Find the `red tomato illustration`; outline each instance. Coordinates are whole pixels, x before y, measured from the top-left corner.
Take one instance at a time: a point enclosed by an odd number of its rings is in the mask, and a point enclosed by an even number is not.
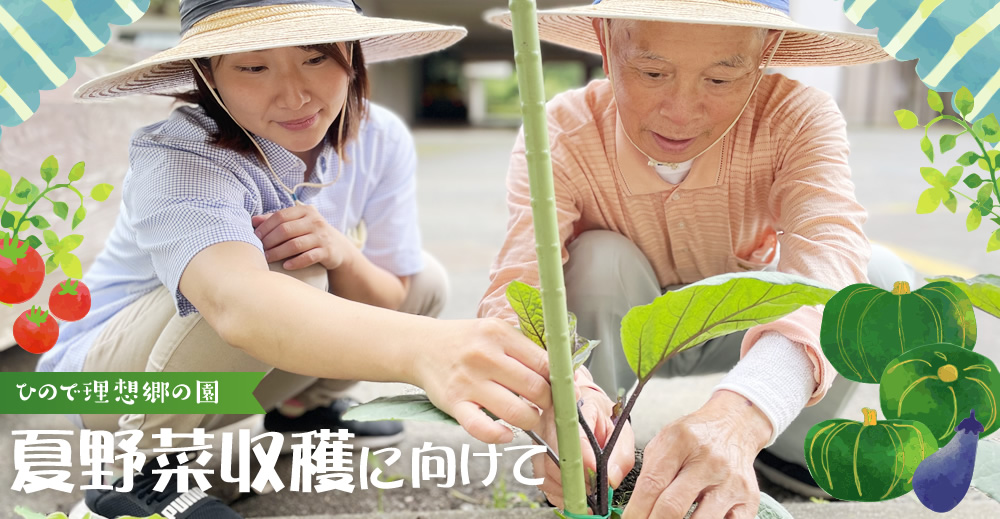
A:
[[[50,350],[56,343],[59,333],[59,328],[54,318],[50,318],[47,311],[42,311],[38,306],[34,306],[29,310],[25,311],[14,323],[13,332],[16,343],[28,352],[40,354]]]
[[[45,273],[45,265],[39,254],[25,242],[19,241],[15,244],[13,239],[0,239],[0,302],[11,304],[17,304],[25,302],[36,294],[43,284]]]
[[[54,287],[49,297],[49,310],[54,317],[64,321],[77,321],[86,316],[91,306],[91,295],[88,287],[81,280],[67,279]]]

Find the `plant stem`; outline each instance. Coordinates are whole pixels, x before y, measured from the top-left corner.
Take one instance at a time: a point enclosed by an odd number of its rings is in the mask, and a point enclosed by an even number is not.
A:
[[[993,189],[994,193],[997,197],[998,202],[1000,202],[1000,186],[997,185],[996,176],[996,172],[992,159],[986,150],[984,144],[975,133],[967,122],[963,119],[948,115],[941,115],[928,123],[925,127],[925,137],[928,137],[928,132],[931,126],[942,120],[949,120],[957,123],[964,128],[963,134],[967,132],[973,137],[983,154],[982,157],[987,164],[993,185]]]
[[[74,187],[69,183],[65,184],[59,184],[48,187],[43,191],[41,192],[39,196],[29,203],[21,217],[15,225],[13,238],[16,239],[20,226],[27,218],[30,211],[37,203],[39,201],[46,197],[45,195],[59,188],[67,188],[75,192],[81,200],[81,206],[84,201],[82,194]],[[2,210],[0,210],[0,214],[2,214]],[[4,208],[6,205],[5,201]]]
[[[979,201],[973,199],[962,193],[956,190],[949,190],[973,202],[977,202]],[[996,217],[1000,218],[1000,215],[997,214],[991,210],[990,213],[991,214]]]
[[[547,456],[554,462],[557,467],[561,466],[558,456],[551,447],[540,437],[533,431],[527,429],[526,434],[537,444],[545,447]]]
[[[625,407],[615,424],[614,431],[604,447],[601,458],[598,465],[599,469],[603,465],[605,469],[618,439],[634,405],[648,378],[640,380],[636,388],[628,400]]]
[[[561,478],[565,510],[574,514],[585,514],[588,505],[582,458],[582,447],[579,440],[572,358],[561,256],[561,243],[554,197],[554,185],[549,143],[536,4],[534,0],[510,0],[509,5],[512,17],[512,32],[524,130],[525,152],[529,174],[532,211],[537,252],[550,376],[557,434]]]

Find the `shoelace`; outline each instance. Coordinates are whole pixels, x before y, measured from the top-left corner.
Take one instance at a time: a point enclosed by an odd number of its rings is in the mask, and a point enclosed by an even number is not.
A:
[[[167,499],[178,494],[177,487],[177,479],[175,475],[170,475],[168,482],[163,491],[156,492],[154,488],[160,478],[161,474],[154,474],[150,471],[154,465],[149,464],[133,479],[133,489],[136,490],[136,498],[142,500],[145,496],[145,504],[150,506],[154,502],[162,502]],[[178,465],[172,460],[164,469],[176,468]]]

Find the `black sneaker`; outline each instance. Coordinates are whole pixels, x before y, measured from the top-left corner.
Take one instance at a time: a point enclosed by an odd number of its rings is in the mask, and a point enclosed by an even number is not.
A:
[[[770,453],[767,449],[763,449],[758,455],[754,463],[754,467],[759,475],[771,482],[787,490],[806,497],[813,497],[833,501],[838,501],[819,486],[812,477],[807,467],[783,459]]]
[[[86,489],[84,502],[93,519],[114,519],[125,516],[146,517],[157,514],[167,519],[244,519],[237,512],[216,498],[208,495],[198,487],[191,487],[187,492],[181,493],[177,491],[177,477],[171,476],[166,487],[161,493],[153,490],[161,476],[151,471],[161,468],[155,459],[143,467],[142,471],[134,476],[132,489],[129,493],[116,490],[123,485],[124,478],[119,478],[112,486],[110,490]],[[179,465],[172,456],[172,460],[164,470]]]
[[[403,425],[398,421],[362,421],[344,420],[340,417],[358,402],[350,398],[342,398],[334,401],[330,406],[313,409],[296,418],[287,417],[276,410],[268,411],[263,421],[264,431],[281,433],[284,437],[282,453],[290,453],[294,444],[301,443],[301,438],[294,438],[292,434],[327,429],[334,431],[345,429],[354,436],[344,443],[355,448],[366,447],[376,449],[390,446],[399,443],[405,436]]]

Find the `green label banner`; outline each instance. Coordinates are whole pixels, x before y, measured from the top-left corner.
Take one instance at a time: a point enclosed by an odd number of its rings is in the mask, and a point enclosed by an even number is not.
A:
[[[141,372],[1,372],[0,377],[0,414],[264,414],[264,410],[254,396],[253,391],[264,376],[265,372],[171,372],[163,373]]]

